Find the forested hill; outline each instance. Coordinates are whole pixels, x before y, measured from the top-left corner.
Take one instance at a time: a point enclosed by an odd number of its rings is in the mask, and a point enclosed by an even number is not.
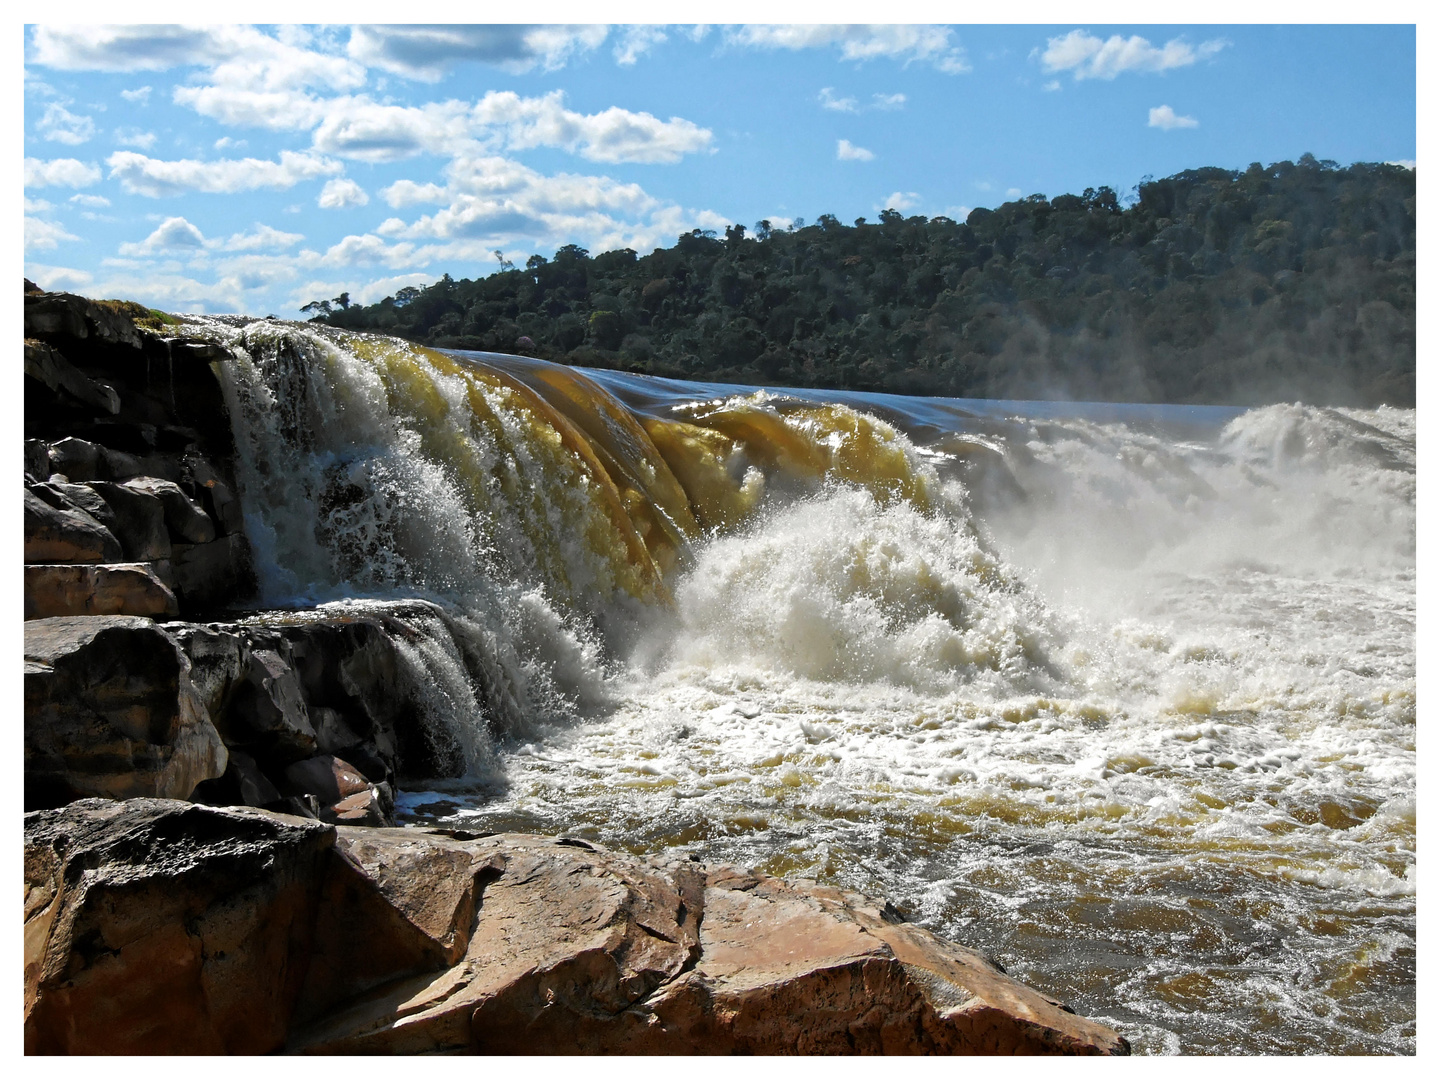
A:
[[[329,324],[396,335],[439,347],[522,353],[576,364],[720,381],[977,397],[1250,404],[1287,400],[1336,405],[1415,404],[1415,171],[1398,166],[1360,163],[1344,168],[1308,156],[1238,172],[1209,167],[1139,184],[1137,201],[1124,209],[1109,187],[1047,199],[1041,194],[970,213],[964,222],[883,211],[876,222],[841,223],[830,215],[786,229],[732,227],[721,237],[699,229],[642,258],[629,249],[594,255],[574,245],[476,281],[444,279],[425,289],[406,289],[370,307],[348,306],[348,296],[311,306]]]

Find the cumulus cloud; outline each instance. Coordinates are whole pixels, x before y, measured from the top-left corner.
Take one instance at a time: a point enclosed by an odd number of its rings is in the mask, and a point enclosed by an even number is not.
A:
[[[78,193],[71,196],[68,201],[77,205],[90,208],[103,208],[111,205],[110,200],[102,196]]]
[[[425,152],[446,156],[468,153],[478,144],[492,150],[552,147],[600,162],[675,163],[685,154],[710,149],[714,133],[678,116],[663,121],[650,114],[613,107],[592,115],[565,109],[561,90],[538,97],[523,97],[511,91],[491,91],[472,106],[456,99],[414,107],[376,104],[363,97],[327,102],[324,118],[313,134],[312,145],[321,153],[375,162],[391,161]]]
[[[37,126],[44,139],[70,145],[78,145],[88,140],[94,136],[96,129],[93,119],[89,116],[73,114],[58,102],[47,105],[43,115]]]
[[[668,39],[663,27],[652,25],[633,25],[624,28],[613,51],[616,62],[622,66],[632,66],[643,55]]]
[[[1148,126],[1166,131],[1185,128],[1193,128],[1198,126],[1198,120],[1193,117],[1177,115],[1170,105],[1162,105],[1149,110]]]
[[[1047,46],[1040,58],[1047,72],[1072,71],[1076,80],[1095,78],[1110,80],[1125,72],[1162,72],[1191,65],[1216,54],[1229,43],[1222,39],[1214,39],[1193,47],[1181,38],[1175,38],[1160,47],[1153,46],[1147,39],[1134,34],[1129,39],[1116,35],[1103,39],[1077,28],[1065,35],[1047,39]]]
[[[823,87],[817,97],[823,108],[835,111],[858,113],[857,100],[853,97],[836,98],[833,87]]]
[[[872,161],[875,156],[873,152],[865,148],[854,145],[845,139],[839,139],[837,145],[837,160],[846,161]]]
[[[472,111],[476,124],[501,136],[506,149],[527,149],[542,146],[561,148],[599,162],[675,163],[685,154],[709,149],[714,133],[678,116],[664,122],[647,112],[631,112],[614,106],[596,114],[583,114],[563,108],[563,92],[555,91],[538,98],[523,98],[511,91],[488,92]]]
[[[902,108],[908,98],[904,93],[882,94],[877,92],[872,95],[873,107],[882,110],[894,110]]]
[[[183,217],[166,218],[153,232],[142,241],[121,244],[118,250],[121,255],[130,257],[154,255],[161,252],[198,251],[205,247],[205,238],[199,229]]]
[[[604,41],[609,30],[604,26],[520,25],[448,25],[353,26],[347,52],[354,61],[412,79],[430,82],[441,80],[458,62],[473,61],[497,65],[513,73],[523,73],[537,66],[547,71],[562,67],[572,56],[592,51]]]
[[[963,48],[951,43],[952,31],[949,27],[902,24],[872,25],[752,25],[727,28],[725,36],[728,44],[753,48],[798,50],[813,48],[838,48],[843,59],[857,61],[885,58],[911,63],[928,62],[944,73],[961,74],[971,70]]]
[[[418,184],[408,179],[402,179],[381,190],[380,194],[389,205],[395,208],[422,203],[441,203],[447,200],[448,194],[446,187],[433,183]],[[388,219],[392,221],[399,219]]]
[[[896,191],[890,195],[880,204],[875,208],[878,210],[887,208],[899,211],[909,210],[919,205],[920,197],[917,192],[904,192]]]
[[[26,261],[24,273],[27,278],[49,291],[69,291],[82,292],[86,290],[94,279],[89,272],[74,268],[54,266]]]
[[[149,97],[152,92],[152,87],[148,85],[131,90],[124,90],[120,91],[120,96],[127,101],[144,105],[148,103]]]
[[[24,187],[29,188],[56,186],[78,188],[93,185],[101,180],[101,172],[97,166],[81,162],[72,158],[63,158],[46,161],[27,157],[24,161]]]
[[[342,173],[344,167],[338,162],[308,153],[281,151],[279,162],[252,158],[219,160],[208,162],[186,159],[168,161],[150,158],[130,151],[119,151],[107,158],[111,179],[118,179],[128,193],[157,197],[193,192],[220,193],[226,194],[262,188],[288,189],[301,181]]]
[[[234,233],[222,243],[206,242],[225,251],[254,251],[270,249],[281,250],[290,247],[304,239],[303,234],[283,232],[265,224],[258,224],[249,232]]]
[[[327,181],[317,199],[318,206],[323,209],[342,209],[366,205],[369,201],[368,195],[354,180],[347,178],[338,178]]]
[[[68,232],[57,223],[34,217],[27,214],[24,218],[24,247],[26,251],[55,248],[59,242],[77,240],[78,237]]]

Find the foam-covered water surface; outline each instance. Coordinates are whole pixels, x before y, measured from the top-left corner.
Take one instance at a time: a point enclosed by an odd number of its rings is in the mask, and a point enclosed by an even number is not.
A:
[[[248,525],[270,603],[356,602],[354,597],[423,597],[435,614],[414,618],[413,670],[436,685],[435,717],[465,748],[465,775],[412,787],[398,801],[407,820],[576,834],[642,853],[673,848],[877,891],[938,932],[994,952],[1013,973],[1121,1029],[1142,1052],[1414,1053],[1415,1035],[1415,412],[1280,405],[1248,410],[976,402],[711,386],[565,368],[520,358],[436,353],[403,343],[277,323],[204,323],[243,358],[228,378]]]

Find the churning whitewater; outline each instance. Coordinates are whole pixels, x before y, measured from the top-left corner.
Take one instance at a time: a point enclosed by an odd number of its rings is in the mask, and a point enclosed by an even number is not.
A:
[[[1123,1031],[1141,1052],[1414,1052],[1415,1036],[1415,412],[1282,406],[1242,409],[994,403],[679,383],[486,354],[439,353],[397,341],[268,321],[200,320],[242,359],[226,376],[246,519],[267,607],[353,605],[420,597],[401,651],[428,704],[429,736],[454,779],[413,783],[399,803],[411,821],[574,834],[638,852],[676,849],[879,892],[935,931],[994,953],[1016,975]]]

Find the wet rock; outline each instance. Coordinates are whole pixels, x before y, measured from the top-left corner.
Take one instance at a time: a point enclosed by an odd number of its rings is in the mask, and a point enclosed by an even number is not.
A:
[[[242,746],[257,746],[265,756],[275,756],[288,762],[310,757],[316,749],[315,732],[309,720],[306,704],[295,672],[279,653],[271,649],[260,648],[250,651],[245,676],[236,689],[232,703],[223,715],[222,730],[228,740]]]
[[[123,616],[46,618],[25,623],[24,727],[26,807],[44,807],[87,796],[188,798],[199,783],[225,773],[227,752],[189,678],[189,662],[170,637],[145,618]]]
[[[253,594],[256,586],[248,542],[243,533],[233,533],[205,544],[172,544],[172,572],[177,593],[189,611],[212,611]]]
[[[100,478],[102,463],[101,448],[92,442],[74,437],[66,437],[49,445],[49,460],[50,472],[63,474],[70,482],[83,482]]]
[[[321,890],[334,842],[333,827],[247,809],[221,809],[153,799],[117,803],[89,800],[25,816],[25,1049],[29,1054],[264,1054],[282,1047],[306,972]]]
[[[57,350],[40,341],[27,339],[24,343],[24,370],[26,375],[42,383],[50,389],[81,405],[86,405],[100,412],[112,415],[120,411],[120,399],[114,388],[91,379],[72,364]]]
[[[239,635],[213,626],[181,624],[168,626],[167,631],[180,645],[191,664],[190,677],[212,719],[222,717],[235,688],[248,671],[249,649]]]
[[[138,477],[125,482],[124,487],[157,499],[163,506],[164,521],[171,534],[180,540],[193,544],[206,544],[214,540],[217,536],[215,525],[201,507],[192,501],[176,483],[154,477]]]
[[[126,556],[130,561],[143,562],[172,559],[172,546],[166,524],[166,511],[161,499],[128,485],[96,480],[88,486],[107,504],[111,512],[110,527],[125,549]]]
[[[335,824],[372,826],[376,827],[394,825],[393,817],[387,810],[377,787],[368,787],[343,799],[321,811],[320,819]]]
[[[28,488],[24,491],[24,554],[26,563],[84,563],[121,562],[125,557],[121,545],[113,533],[91,515],[77,507],[62,509],[39,497],[40,493]]]
[[[288,794],[309,793],[315,795],[322,805],[333,805],[350,796],[369,791],[369,782],[353,765],[326,753],[294,763],[286,768],[284,776]]]
[[[26,564],[24,571],[24,611],[26,620],[79,615],[132,615],[175,617],[180,613],[175,595],[158,576],[153,565],[145,563],[115,563],[111,564]]]
[[[48,477],[51,471],[49,463],[49,444],[43,440],[34,438],[27,438],[24,443],[25,465],[25,474],[28,480],[43,481]]]

